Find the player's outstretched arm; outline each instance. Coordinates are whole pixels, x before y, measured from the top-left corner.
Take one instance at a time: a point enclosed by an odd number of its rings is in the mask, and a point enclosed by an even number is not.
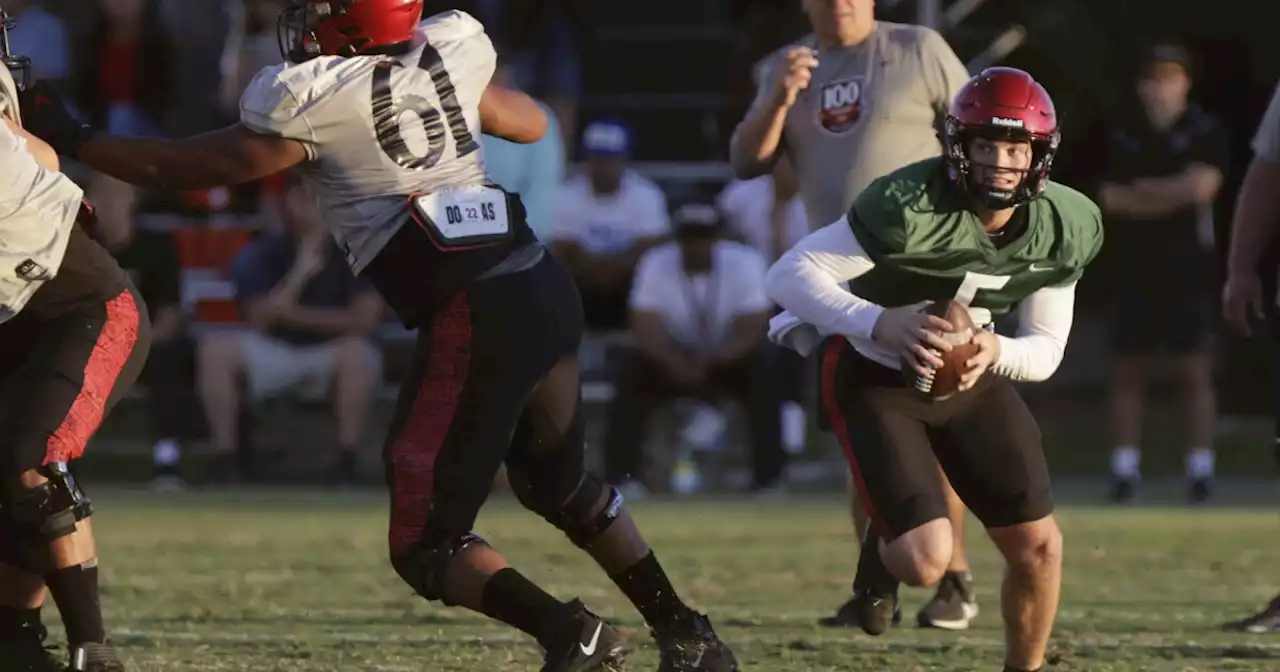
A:
[[[479,107],[482,129],[484,133],[513,142],[525,144],[537,142],[546,134],[548,126],[548,121],[542,108],[527,94],[489,83],[481,97]]]
[[[127,138],[98,133],[85,143],[76,154],[77,159],[95,169],[123,181],[147,188],[184,190],[245,183],[266,177],[308,160],[308,153],[303,144],[295,140],[258,134],[239,124],[215,131],[181,139]]]
[[[1076,282],[1067,285],[1043,288],[1033,293],[1021,302],[1018,309],[1018,329],[1015,337],[999,336],[999,355],[992,369],[998,374],[1017,381],[1039,382],[1048,379],[1058,369],[1063,357],[1073,322]]]

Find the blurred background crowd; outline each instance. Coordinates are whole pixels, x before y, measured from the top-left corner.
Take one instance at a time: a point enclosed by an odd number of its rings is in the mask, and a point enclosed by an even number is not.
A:
[[[816,29],[801,0],[474,0],[429,2],[427,11],[462,8],[483,21],[499,52],[498,82],[527,91],[544,103],[556,123],[541,143],[521,147],[485,136],[486,162],[493,180],[522,195],[534,229],[577,278],[591,331],[582,351],[596,468],[634,497],[649,491],[748,490],[764,497],[844,478],[838,451],[812,424],[816,371],[765,341],[766,323],[775,310],[763,292],[768,264],[812,228],[786,160],[762,177],[736,181],[727,163],[730,135],[756,94],[760,60]],[[1107,249],[1083,283],[1077,325],[1063,370],[1033,396],[1058,474],[1095,475],[1136,471],[1140,447],[1161,445],[1170,469],[1212,469],[1215,446],[1223,466],[1254,474],[1270,451],[1246,418],[1271,414],[1274,396],[1268,344],[1242,343],[1221,329],[1215,304],[1233,197],[1251,155],[1250,140],[1280,74],[1280,52],[1264,22],[1241,21],[1247,6],[1229,1],[1177,11],[1157,0],[877,0],[878,20],[931,25],[972,73],[997,63],[1028,69],[1054,95],[1065,136],[1054,177],[1099,199],[1107,213]],[[105,427],[85,466],[149,477],[159,487],[183,487],[187,482],[376,481],[381,430],[411,340],[334,252],[309,200],[290,174],[231,189],[151,194],[72,166],[99,214],[98,234],[136,278],[155,322],[155,343],[143,382]],[[0,0],[17,21],[11,48],[33,59],[35,78],[61,81],[83,117],[114,132],[135,135],[191,134],[235,122],[240,93],[259,69],[280,61],[275,22],[282,0]],[[1160,182],[1186,154],[1220,171],[1220,185],[1189,197]],[[285,329],[264,316],[291,300],[301,318]],[[295,289],[283,299],[271,290],[283,282]]]

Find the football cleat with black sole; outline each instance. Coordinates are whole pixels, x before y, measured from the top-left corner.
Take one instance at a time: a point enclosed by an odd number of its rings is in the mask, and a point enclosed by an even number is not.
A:
[[[689,625],[676,635],[661,637],[655,636],[660,652],[660,661],[658,672],[738,672],[739,668],[734,654],[717,636],[708,618],[704,615],[695,612]]]
[[[126,668],[119,659],[115,651],[110,645],[99,643],[84,643],[71,648],[71,662],[66,672],[125,672]]]
[[[585,608],[580,601],[569,603],[577,610],[572,621],[566,628],[566,634],[561,643],[547,649],[542,672],[621,672],[625,663],[624,652],[624,638],[616,629]]]

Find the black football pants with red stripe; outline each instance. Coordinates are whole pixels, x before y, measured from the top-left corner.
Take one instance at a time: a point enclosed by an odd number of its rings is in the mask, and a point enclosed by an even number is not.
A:
[[[820,350],[823,409],[844,450],[863,505],[882,539],[891,540],[932,520],[946,517],[947,509],[938,472],[939,464],[960,498],[988,529],[1033,522],[1052,513],[1054,505],[1038,424],[1010,381],[988,374],[973,389],[936,401],[907,386],[901,373],[861,356],[843,337],[831,337]]]
[[[0,326],[0,478],[15,479],[19,474],[54,463],[65,463],[79,458],[108,412],[135,381],[143,368],[150,345],[150,324],[142,302],[131,284],[109,300],[83,302],[53,317],[44,317],[27,310]]]

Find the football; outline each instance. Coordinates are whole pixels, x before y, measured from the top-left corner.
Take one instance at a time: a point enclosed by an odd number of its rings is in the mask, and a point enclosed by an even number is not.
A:
[[[978,353],[978,346],[971,342],[976,330],[967,308],[961,303],[953,301],[930,303],[923,311],[946,319],[956,330],[952,332],[939,332],[940,336],[954,347],[949,352],[939,354],[944,363],[943,367],[933,370],[929,376],[921,376],[912,369],[904,357],[902,363],[902,369],[909,385],[935,400],[942,400],[950,397],[958,391],[961,375],[969,369],[964,363]]]

